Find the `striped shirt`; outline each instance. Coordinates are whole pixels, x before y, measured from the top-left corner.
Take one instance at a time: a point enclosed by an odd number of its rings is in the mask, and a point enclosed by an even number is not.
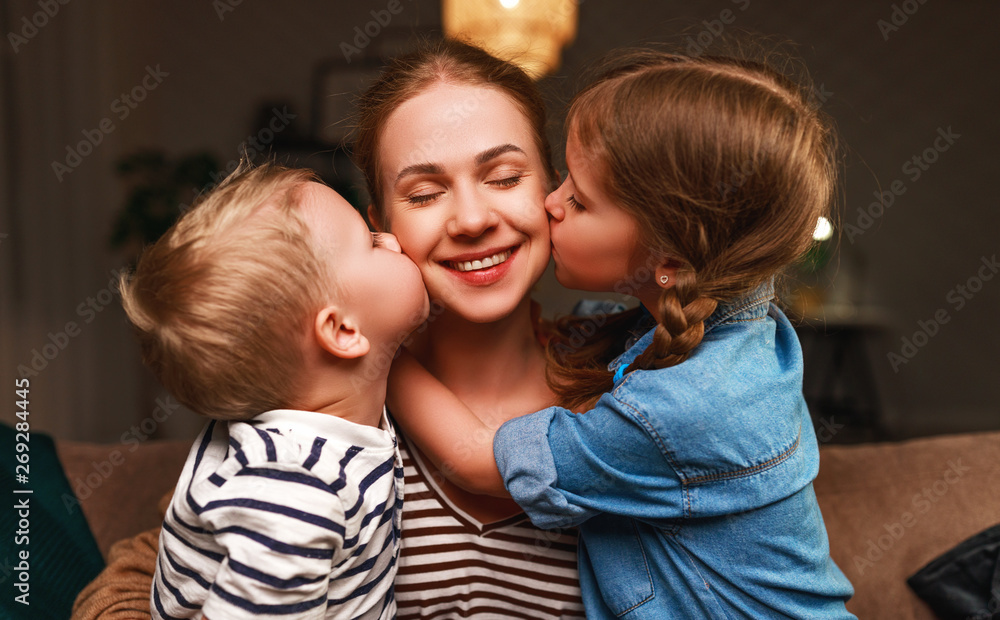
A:
[[[399,620],[418,618],[450,619],[454,618],[499,619],[529,619],[584,618],[577,572],[577,534],[575,529],[545,531],[534,527],[523,513],[494,523],[482,524],[456,506],[444,493],[436,482],[432,470],[416,451],[408,450],[405,439],[400,437],[406,489],[406,500],[403,511],[402,542],[395,588]]]
[[[402,460],[391,425],[383,412],[381,428],[358,425],[328,414],[276,409],[244,422],[210,422],[192,447],[164,521],[151,594],[153,618],[273,618],[393,618],[396,611],[393,588],[399,544],[403,497]]]

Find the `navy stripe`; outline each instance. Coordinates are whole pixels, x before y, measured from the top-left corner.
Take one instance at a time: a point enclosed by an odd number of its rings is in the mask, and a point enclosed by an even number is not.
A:
[[[178,588],[169,583],[163,570],[162,562],[160,564],[160,577],[163,584],[179,605],[188,609],[196,610],[200,609],[200,605],[193,603],[185,599]]]
[[[329,574],[323,574],[317,577],[309,578],[304,577],[282,578],[260,571],[237,561],[230,557],[229,560],[229,566],[234,572],[268,585],[282,589],[291,589],[329,579]]]
[[[352,576],[362,572],[366,572],[372,568],[376,564],[380,557],[377,555],[372,557],[351,569],[342,573],[342,577]]]
[[[180,542],[194,551],[217,562],[221,562],[225,556],[222,554],[203,549],[195,545],[181,536],[164,520],[163,528]],[[202,530],[200,531],[208,533],[207,531],[184,524],[187,527],[193,531]]]
[[[359,492],[359,496],[355,506],[345,512],[345,518],[350,519],[360,508],[363,503],[365,494],[368,488],[387,473],[394,470],[394,463],[395,459],[394,455],[382,463],[368,474],[361,482],[358,487]]]
[[[187,502],[193,509],[197,508],[197,504],[194,500],[190,492],[192,486],[196,478],[196,474],[200,466],[206,451],[212,439],[217,421],[212,419],[207,426],[197,451],[191,477],[185,490],[185,498]]]
[[[276,449],[272,439],[270,437],[268,432],[260,429],[254,428],[254,429],[260,437],[265,445],[266,454],[269,462],[276,462],[277,460]]]
[[[303,464],[303,467],[308,470],[311,470],[313,466],[317,463],[321,455],[323,447],[326,443],[326,439],[322,437],[316,437],[313,442],[309,456]]]
[[[332,558],[335,551],[333,548],[325,548],[303,547],[282,542],[250,529],[240,526],[231,526],[216,530],[215,534],[228,533],[239,535],[256,542],[276,552],[287,555],[294,555],[307,558],[328,560]]]
[[[188,523],[181,518],[175,507],[171,507],[171,516],[175,522],[181,525],[192,533],[204,536],[211,536],[211,530]]]
[[[350,576],[367,570],[377,562],[383,555],[394,541],[395,536],[386,536],[378,553],[358,566],[342,573],[343,576]],[[357,556],[369,546],[364,545],[348,559],[356,559]]]
[[[381,515],[379,522],[379,527],[380,527],[392,519],[395,510],[385,510]],[[392,507],[395,509],[395,506]]]
[[[328,485],[314,476],[298,472],[291,472],[283,470],[266,468],[245,467],[236,473],[237,476],[253,476],[286,482],[306,485],[332,494],[337,497],[337,493]]]
[[[206,591],[210,588],[211,583],[194,570],[182,565],[174,559],[168,550],[164,549],[160,555],[166,559],[174,570],[174,571],[191,579],[203,587]],[[165,573],[161,567],[161,576],[166,583]]]
[[[389,535],[385,536],[381,547],[377,555],[383,553],[386,549],[398,536],[396,536],[394,528]],[[369,545],[361,545],[350,557],[345,559],[342,563],[351,560],[356,559],[364,553],[367,549]],[[381,528],[381,523],[380,526],[376,528],[375,532],[371,538],[371,540],[377,539],[379,535],[378,532]]]
[[[394,600],[394,583],[391,583],[383,600],[383,604],[381,612],[382,614],[387,609]]]
[[[344,525],[327,518],[279,504],[248,498],[235,498],[224,500],[217,500],[210,502],[203,507],[200,513],[221,508],[234,507],[258,510],[275,514],[280,514],[299,521],[312,524],[336,533],[341,536],[345,534]]]
[[[326,594],[311,600],[292,604],[255,604],[225,590],[217,584],[213,584],[212,591],[224,600],[235,606],[258,615],[269,614],[294,614],[304,612],[322,605],[326,600]]]
[[[155,605],[160,616],[166,620],[184,620],[183,618],[171,616],[172,615],[167,614],[161,602],[161,595],[155,581],[153,587],[153,602]]]
[[[243,452],[240,444],[234,437],[230,436],[229,439],[229,444],[234,450],[236,459],[244,466],[248,466],[248,461],[246,456]]]
[[[194,470],[196,472],[210,443],[217,423],[216,419],[209,422],[209,423],[206,429],[200,445],[199,446],[195,460]]]
[[[333,482],[330,486],[333,491],[338,492],[346,486],[348,477],[346,471],[346,467],[353,458],[363,450],[361,447],[352,445],[346,452],[339,462],[340,472],[337,480]]]
[[[391,517],[392,511],[385,511],[390,501],[389,497],[387,499],[364,516],[359,527],[364,528],[372,519],[383,514]]]
[[[349,595],[341,599],[331,599],[328,603],[328,607],[334,605],[342,604],[352,599],[366,594],[379,584],[393,568],[396,562],[396,555],[393,555],[387,567],[375,578],[359,587]]]
[[[213,472],[209,477],[208,480],[214,484],[218,487],[222,487],[225,483],[226,479]]]

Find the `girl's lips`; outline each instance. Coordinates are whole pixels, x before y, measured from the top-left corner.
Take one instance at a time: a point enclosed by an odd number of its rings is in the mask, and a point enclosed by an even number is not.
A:
[[[461,260],[440,262],[450,274],[468,284],[480,286],[490,285],[502,279],[510,269],[511,264],[516,256],[520,246],[513,246],[504,250],[496,251],[490,250],[488,254],[481,254],[476,259],[469,256],[465,257]]]

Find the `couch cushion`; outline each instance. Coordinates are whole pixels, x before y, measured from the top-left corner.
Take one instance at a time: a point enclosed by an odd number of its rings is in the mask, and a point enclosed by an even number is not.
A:
[[[102,555],[106,558],[109,549],[114,542],[160,525],[163,517],[157,505],[162,497],[174,488],[191,445],[190,441],[148,441],[140,443],[106,445],[65,441],[58,441],[57,447],[66,475],[90,526]]]
[[[962,540],[1000,522],[1000,432],[917,439],[898,443],[829,446],[822,449],[820,471],[815,487],[830,537],[832,557],[855,586],[856,594],[847,607],[860,618],[931,619],[935,616],[907,586],[905,579]]]

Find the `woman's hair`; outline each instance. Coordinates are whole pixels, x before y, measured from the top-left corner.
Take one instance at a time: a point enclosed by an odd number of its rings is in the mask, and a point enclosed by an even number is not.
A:
[[[439,41],[423,43],[417,51],[392,59],[379,77],[363,94],[358,103],[358,114],[353,153],[354,160],[365,176],[372,204],[384,230],[388,225],[381,182],[381,163],[380,148],[383,129],[391,115],[404,103],[439,83],[463,84],[493,88],[507,96],[516,104],[530,124],[546,173],[551,181],[556,175],[551,163],[551,150],[546,134],[546,108],[537,87],[528,75],[513,63],[496,58],[478,47],[459,41],[447,39]]]
[[[267,410],[292,406],[303,364],[302,341],[314,313],[329,299],[327,268],[306,226],[296,210],[302,188],[317,179],[312,172],[265,164],[254,168],[244,163],[143,253],[132,276],[121,277],[122,304],[139,337],[144,362],[178,401],[200,414],[219,419],[247,419]]]
[[[802,255],[810,246],[818,218],[829,211],[837,184],[836,142],[831,123],[810,99],[811,90],[763,63],[719,56],[691,57],[649,50],[615,54],[615,61],[598,80],[582,90],[572,101],[567,118],[567,131],[575,133],[585,155],[598,164],[606,195],[637,221],[642,250],[651,251],[658,265],[667,262],[677,267],[673,286],[662,291],[653,314],[657,322],[653,342],[626,370],[664,368],[684,362],[703,338],[705,321],[720,303],[734,300],[767,281]],[[615,328],[604,326],[584,346],[558,352],[550,346],[549,382],[558,395],[580,406],[612,388],[612,375],[605,369],[613,346],[621,346],[622,317]],[[579,329],[586,320],[564,323],[563,330]],[[641,273],[653,278],[654,264]]]

